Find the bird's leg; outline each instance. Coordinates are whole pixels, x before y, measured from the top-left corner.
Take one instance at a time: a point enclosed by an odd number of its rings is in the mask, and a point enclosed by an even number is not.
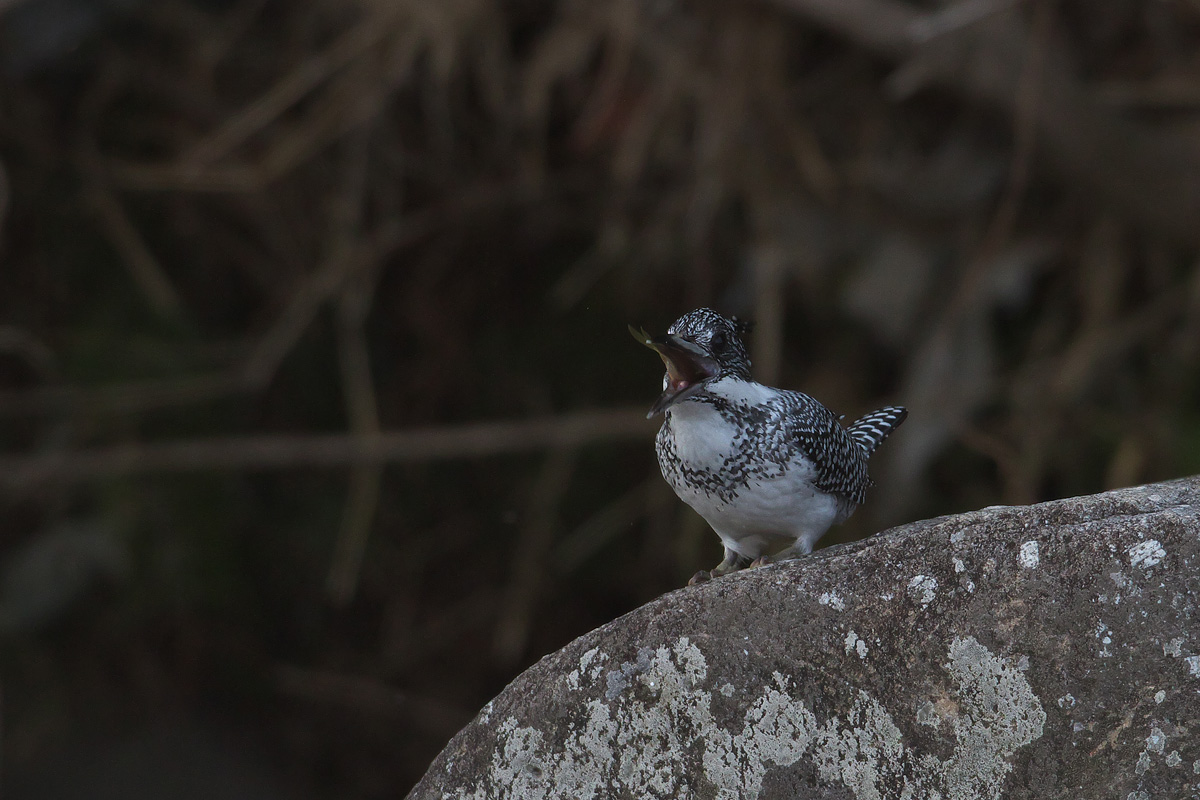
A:
[[[797,559],[812,552],[812,544],[805,540],[801,540],[771,556],[763,555],[750,564],[751,569],[782,561]]]
[[[726,547],[724,550],[724,559],[718,566],[713,569],[711,573],[712,577],[718,577],[725,574],[745,568],[749,564],[750,559]]]
[[[689,581],[689,585],[700,583],[746,567],[750,560],[727,547],[724,550],[724,560],[711,571],[698,571]]]

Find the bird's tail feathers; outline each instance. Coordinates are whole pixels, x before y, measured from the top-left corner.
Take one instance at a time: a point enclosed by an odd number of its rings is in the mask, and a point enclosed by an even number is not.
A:
[[[908,414],[907,410],[902,407],[887,407],[865,415],[851,424],[847,430],[850,435],[863,449],[869,455],[904,421]]]

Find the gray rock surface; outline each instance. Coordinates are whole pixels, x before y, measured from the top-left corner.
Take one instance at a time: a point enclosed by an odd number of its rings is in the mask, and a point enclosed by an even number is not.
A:
[[[448,744],[410,798],[828,798],[942,800],[1013,798],[1200,798],[1200,477],[1025,507],[998,507],[906,525],[854,544],[827,549],[795,562],[748,571],[671,593],[576,640],[525,671]]]

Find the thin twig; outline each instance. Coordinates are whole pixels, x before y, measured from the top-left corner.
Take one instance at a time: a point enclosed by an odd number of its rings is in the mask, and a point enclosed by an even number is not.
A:
[[[92,414],[137,413],[176,406],[206,402],[233,394],[250,390],[251,386],[234,373],[215,373],[184,378],[123,382],[92,389],[73,386],[43,386],[28,390],[0,392],[0,416],[49,415],[87,411]]]
[[[363,437],[346,434],[257,436],[124,445],[29,456],[0,456],[0,485],[12,489],[48,482],[70,482],[152,473],[170,473],[201,470],[252,470],[344,467],[359,464],[412,463],[533,451],[551,447],[650,439],[657,425],[646,420],[643,409],[614,409],[516,421],[488,422],[381,432],[376,436]]]
[[[402,633],[398,641],[388,642],[383,654],[390,672],[396,674],[415,669],[424,662],[434,660],[457,647],[466,639],[478,641],[478,637],[486,635],[485,628],[490,629],[499,605],[496,590],[491,586],[479,585],[473,588],[467,588],[462,595],[440,606],[429,608],[412,631]]]
[[[186,169],[176,164],[145,163],[117,158],[107,160],[105,167],[112,181],[125,189],[143,191],[237,193],[258,191],[275,179],[262,164],[255,163],[234,162],[200,169]]]
[[[426,208],[407,217],[383,223],[373,234],[336,258],[328,259],[314,271],[294,294],[287,307],[260,341],[244,366],[243,375],[253,385],[263,385],[271,379],[282,360],[307,328],[324,303],[342,289],[345,281],[371,265],[384,260],[393,252],[404,248],[451,221],[458,221],[464,215],[502,203],[516,201],[524,196],[520,187],[504,184],[481,186],[464,191],[447,203]]]
[[[101,185],[90,187],[86,194],[87,201],[96,214],[108,238],[120,255],[132,278],[156,314],[166,317],[175,317],[181,312],[182,304],[179,296],[166,272],[156,258],[114,194]]]
[[[1052,373],[1053,377],[1043,389],[1048,389],[1052,396],[1063,401],[1077,397],[1092,379],[1101,364],[1123,356],[1140,343],[1150,340],[1165,328],[1177,324],[1177,318],[1186,311],[1188,298],[1183,292],[1168,291],[1146,303],[1123,318],[1085,331],[1056,359]]]
[[[503,668],[512,668],[525,652],[531,633],[536,602],[541,592],[542,577],[546,570],[546,560],[558,526],[558,513],[562,498],[569,486],[577,460],[577,450],[573,448],[555,448],[546,455],[527,504],[525,515],[512,555],[512,570],[504,594],[493,640],[493,651],[496,662]]]
[[[754,354],[753,363],[757,379],[769,385],[777,385],[783,361],[784,291],[786,274],[784,267],[784,254],[775,237],[767,230],[761,230],[752,256],[755,286],[754,315]]]
[[[8,228],[6,222],[10,205],[11,195],[11,189],[7,170],[3,161],[0,161],[0,252],[2,252],[4,243],[3,234]]]
[[[974,425],[964,424],[956,432],[956,438],[963,445],[981,454],[994,462],[1002,478],[1003,486],[1001,494],[1006,503],[1017,505],[1027,504],[1036,501],[1037,494],[1029,479],[1029,472],[1022,460],[1021,454],[1013,443],[1000,436]]]
[[[370,122],[384,106],[397,85],[397,73],[409,69],[416,56],[414,43],[410,37],[400,43],[382,65],[365,60],[339,79],[323,93],[300,122],[292,126],[279,125],[266,152],[255,162],[231,161],[216,164],[190,162],[186,158],[168,163],[144,163],[110,159],[105,166],[112,180],[127,189],[147,191],[231,192],[240,193],[255,192],[288,174],[332,143]]]
[[[85,411],[92,414],[125,414],[206,402],[234,394],[255,392],[268,382],[321,307],[341,289],[346,278],[371,264],[379,263],[449,223],[460,221],[465,216],[506,204],[525,202],[530,195],[527,187],[519,184],[487,184],[462,191],[451,200],[384,223],[343,259],[324,262],[294,293],[291,299],[239,368],[178,379],[154,379],[124,382],[96,388],[73,386],[46,386],[20,391],[0,392],[0,416],[41,415]],[[560,176],[566,186],[575,176]]]
[[[275,689],[283,694],[334,707],[363,716],[402,716],[413,721],[433,735],[448,736],[458,729],[470,719],[470,712],[430,698],[401,691],[390,685],[370,676],[347,674],[280,663],[274,669]]]
[[[603,507],[573,530],[567,533],[555,547],[550,558],[553,571],[559,575],[569,575],[611,542],[620,536],[645,515],[650,498],[658,494],[664,485],[656,474],[652,479],[639,483]]]
[[[394,249],[424,234],[433,220],[427,215],[419,215],[414,219],[388,224],[371,237],[327,258],[303,283],[271,327],[261,338],[243,367],[243,376],[251,385],[263,386],[272,379],[280,364],[314,319],[323,305],[341,290],[347,280]]]
[[[48,381],[57,380],[60,374],[60,365],[53,349],[29,330],[13,326],[0,325],[0,351],[17,355],[34,371],[41,380]]]
[[[965,0],[942,7],[933,12],[920,17],[910,25],[909,32],[915,42],[924,43],[941,36],[953,33],[1000,13],[1010,10],[1026,0]]]
[[[374,264],[368,264],[346,283],[337,304],[337,336],[343,391],[351,431],[358,436],[376,436],[380,429],[378,406],[370,364],[370,354],[364,327],[371,306],[376,270]],[[339,605],[347,604],[355,593],[370,530],[376,515],[383,469],[378,465],[356,466],[350,478],[350,489],[327,582],[327,589],[332,601]],[[350,141],[344,187],[332,210],[333,228],[330,261],[348,255],[361,228],[370,138],[369,130]]]
[[[395,28],[388,22],[406,7],[404,3],[385,3],[368,6],[378,10],[338,37],[325,51],[307,56],[298,66],[273,87],[241,111],[231,116],[228,121],[184,155],[181,160],[186,167],[194,170],[216,162],[257,132],[263,129],[332,74],[387,37]]]

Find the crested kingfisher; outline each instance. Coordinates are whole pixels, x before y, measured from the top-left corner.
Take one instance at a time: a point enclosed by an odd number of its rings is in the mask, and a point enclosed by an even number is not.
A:
[[[750,378],[751,363],[742,340],[749,324],[703,307],[683,315],[672,324],[665,336],[654,338],[630,326],[633,336],[660,356],[666,367],[662,393],[647,416],[665,415],[655,441],[661,473],[679,497],[707,521],[723,542],[724,558],[714,570],[698,572],[688,583],[695,583],[743,568],[806,555],[831,526],[845,521],[863,501],[870,482],[867,468],[869,456],[907,416],[906,408],[893,406],[871,412],[844,428],[838,416],[808,394],[764,386]],[[783,546],[773,557],[767,551]]]

